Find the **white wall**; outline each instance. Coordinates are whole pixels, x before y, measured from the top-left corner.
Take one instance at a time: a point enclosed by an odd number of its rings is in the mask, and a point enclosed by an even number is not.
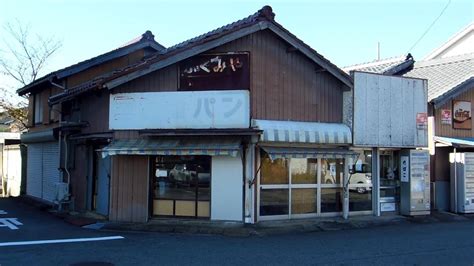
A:
[[[20,195],[21,178],[21,156],[20,149],[19,145],[10,145],[5,147],[3,155],[3,173],[7,180],[7,190],[9,195],[15,197]]]
[[[229,90],[227,91],[203,91],[181,92],[160,92],[138,93],[122,93],[110,95],[109,126],[110,129],[174,129],[181,128],[186,129],[197,128],[201,129],[210,128],[248,128],[250,124],[249,91],[245,90]]]
[[[354,146],[367,147],[397,147],[401,148],[424,147],[428,146],[428,132],[427,127],[423,128],[417,128],[416,121],[417,113],[427,113],[427,80],[390,76],[360,72],[354,72],[354,109],[353,142]]]
[[[211,195],[211,220],[219,220],[242,221],[243,217],[243,211],[242,207],[243,203],[243,194],[242,190],[243,186],[243,174],[242,161],[240,157],[220,156],[214,156],[212,159]]]

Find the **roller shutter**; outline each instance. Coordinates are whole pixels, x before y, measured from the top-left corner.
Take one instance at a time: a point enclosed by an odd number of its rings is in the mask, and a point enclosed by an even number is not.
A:
[[[56,183],[60,182],[59,161],[59,146],[57,142],[47,142],[45,143],[34,143],[28,144],[27,176],[27,193],[28,195],[42,199],[46,201],[53,202],[56,196]]]
[[[42,143],[36,143],[34,144],[28,144],[27,153],[27,187],[26,185],[27,194],[34,197],[41,198],[42,194]]]

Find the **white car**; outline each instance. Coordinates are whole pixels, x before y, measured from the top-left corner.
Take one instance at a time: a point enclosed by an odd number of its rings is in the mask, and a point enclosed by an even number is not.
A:
[[[365,167],[358,167],[361,169],[356,170],[355,173],[349,175],[349,185],[370,185],[372,184],[370,168],[368,168],[366,164]],[[335,167],[333,171],[323,171],[323,184],[333,184],[337,183],[335,177],[336,179]],[[371,191],[371,187],[366,186],[364,187],[350,187],[349,190],[356,191],[361,194],[368,192],[366,191]],[[342,183],[342,177],[340,177],[339,183]],[[329,168],[331,169],[331,165]]]

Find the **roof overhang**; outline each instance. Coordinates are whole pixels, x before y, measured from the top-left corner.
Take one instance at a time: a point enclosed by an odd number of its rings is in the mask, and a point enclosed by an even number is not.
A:
[[[352,143],[352,136],[350,128],[346,125],[341,123],[329,123],[307,122],[288,121],[266,120],[258,120],[254,119],[252,122],[252,126],[264,131],[259,140],[264,143],[299,143],[321,145],[348,145]]]
[[[439,108],[449,101],[449,100],[454,98],[470,89],[474,88],[474,76],[473,76],[468,79],[464,80],[464,81],[457,85],[447,92],[438,97],[431,100],[431,102],[434,106],[435,110]]]
[[[447,146],[459,148],[473,148],[474,146],[474,138],[454,138],[442,137],[434,136],[433,139],[436,144],[442,144],[438,146]]]
[[[319,65],[338,79],[343,83],[350,88],[352,88],[352,81],[350,76],[331,63],[299,40],[294,35],[290,34],[275,22],[267,21],[258,21],[260,22],[239,29],[218,38],[215,38],[197,45],[187,48],[182,51],[170,52],[169,56],[164,55],[164,56],[155,62],[138,70],[116,78],[104,83],[103,86],[112,89],[139,77],[161,69],[188,58],[197,55],[235,40],[256,32],[267,29],[270,30],[302,53],[307,57]]]

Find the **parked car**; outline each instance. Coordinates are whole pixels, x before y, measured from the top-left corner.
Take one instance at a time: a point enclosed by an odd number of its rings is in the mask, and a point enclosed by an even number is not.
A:
[[[196,169],[196,167],[191,166],[184,164],[177,164],[169,171],[169,180],[178,184],[182,184],[191,185],[195,183],[195,179],[197,178],[198,184],[210,184],[210,173],[202,172],[201,173],[202,169]]]
[[[370,167],[366,164],[365,164],[361,167],[357,167],[355,173],[351,174],[350,177],[349,181],[349,185],[371,185],[372,183],[371,172]],[[323,183],[328,184],[332,184],[337,183],[335,177],[336,179],[335,171],[333,171],[333,175],[331,175],[331,171],[326,171],[323,178]],[[363,194],[371,190],[371,187],[350,187],[349,190],[356,191],[361,194]],[[341,182],[343,181],[338,181]]]

